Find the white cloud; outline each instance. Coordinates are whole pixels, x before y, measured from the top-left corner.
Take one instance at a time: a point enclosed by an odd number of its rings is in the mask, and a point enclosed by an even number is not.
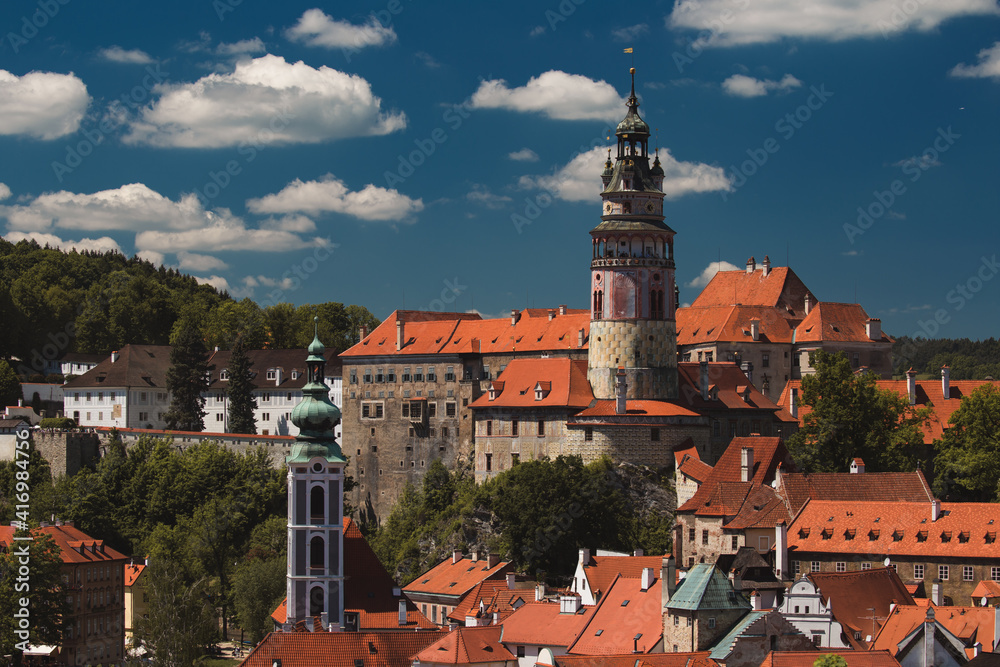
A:
[[[918,156],[913,156],[893,163],[893,166],[904,168],[911,166],[918,167],[922,172],[934,167],[938,167],[942,165],[936,153],[932,154],[926,152]]]
[[[76,132],[91,100],[83,81],[71,73],[31,72],[20,77],[0,68],[0,135],[25,135],[44,140],[50,140]]]
[[[607,157],[607,148],[596,147],[588,151],[577,155],[566,165],[550,176],[523,176],[518,183],[523,187],[549,190],[558,198],[569,201],[591,201],[603,188],[600,176]],[[702,163],[676,161],[667,149],[660,163],[665,173],[663,191],[668,199],[674,199],[692,193],[731,190],[731,185],[722,168]]]
[[[468,200],[482,205],[491,209],[501,209],[508,203],[512,201],[511,197],[496,194],[490,191],[487,186],[479,184],[474,184],[466,196]]]
[[[231,43],[220,43],[216,48],[216,53],[220,55],[229,56],[235,56],[265,52],[266,48],[262,40],[258,36],[251,39],[242,40]]]
[[[172,232],[152,230],[142,231],[136,235],[135,244],[137,249],[168,253],[203,250],[209,248],[216,252],[235,251],[282,252],[312,247],[327,247],[331,244],[328,239],[317,237],[306,239],[292,232],[281,230],[247,227],[244,221],[221,208],[217,213],[208,212],[209,224],[199,229]]]
[[[981,78],[993,78],[1000,79],[1000,41],[998,41],[990,47],[982,50],[978,53],[978,63],[974,65],[958,64],[950,71],[950,75],[956,77]]]
[[[516,151],[512,152],[508,154],[507,158],[515,161],[536,162],[539,160],[539,156],[534,151],[526,147]]]
[[[424,205],[421,199],[412,199],[394,189],[388,189],[369,184],[359,191],[349,191],[345,183],[330,173],[318,181],[302,181],[297,179],[277,193],[246,201],[248,209],[256,213],[280,214],[301,212],[314,214],[333,212],[349,215],[363,220],[378,221],[411,222],[412,215],[422,210]]]
[[[165,265],[165,254],[150,250],[145,250],[137,253],[138,257],[151,263],[155,266]]]
[[[139,49],[134,49],[128,50],[116,45],[107,48],[101,49],[99,55],[102,59],[113,62],[128,64],[149,64],[154,62],[153,58],[143,51]]]
[[[805,7],[801,0],[757,0],[734,3],[730,0],[678,0],[666,22],[669,28],[708,31],[709,37],[697,39],[701,46],[726,46],[773,42],[785,37],[818,39],[835,41],[863,37],[884,37],[912,30],[931,31],[950,18],[963,16],[1000,14],[996,0],[982,0],[916,1],[905,3],[895,0],[811,0]]]
[[[419,51],[414,54],[428,69],[437,69],[441,67],[441,63],[428,53],[423,51]]]
[[[259,226],[263,229],[269,229],[301,233],[306,233],[315,231],[316,225],[313,220],[303,215],[287,215],[276,218],[272,217],[261,222]]]
[[[78,241],[64,240],[57,236],[49,233],[11,231],[3,237],[10,243],[16,243],[22,240],[33,240],[43,247],[46,245],[68,251],[72,249],[79,251],[92,251],[105,252],[109,251],[122,252],[116,240],[106,236],[94,239],[90,238],[85,238]]]
[[[3,183],[0,183],[0,202],[10,197],[11,193],[10,187]]]
[[[263,275],[258,275],[255,280],[252,276],[248,276],[244,283],[248,286],[258,286],[262,285],[266,287],[274,287],[286,290],[294,288],[296,284],[296,278],[291,276],[279,280],[273,279]]]
[[[0,216],[7,218],[9,228],[26,231],[43,231],[53,228],[96,230],[121,230],[138,231],[142,229],[192,229],[205,225],[208,216],[195,195],[187,195],[175,202],[140,183],[124,185],[117,189],[101,191],[91,194],[81,194],[64,191],[43,194],[26,204],[14,206],[0,206]]]
[[[330,48],[358,49],[370,46],[380,46],[394,42],[398,39],[392,27],[383,27],[373,15],[364,25],[356,25],[345,21],[333,19],[318,8],[306,10],[296,24],[285,31],[285,36],[291,41],[304,43],[308,45]]]
[[[719,262],[714,262],[710,264],[695,278],[686,284],[686,287],[697,288],[703,288],[710,282],[717,272],[722,271],[728,271],[739,270],[739,267],[724,261]]]
[[[503,79],[483,81],[471,99],[471,107],[476,108],[500,108],[523,112],[541,112],[551,118],[561,120],[615,120],[624,114],[624,102],[613,86],[602,80],[596,81],[584,76],[571,74],[557,70],[551,70],[530,79],[525,86],[511,89]]]
[[[195,280],[202,285],[206,284],[210,285],[220,292],[230,292],[230,287],[228,281],[226,278],[216,275],[212,275],[208,277],[204,277],[194,276]]]
[[[735,74],[726,79],[722,84],[723,90],[729,95],[740,97],[753,97],[764,96],[771,91],[777,91],[784,92],[801,86],[802,82],[788,73],[779,81],[758,79],[741,74]]]
[[[132,123],[124,140],[128,143],[168,147],[214,148],[251,143],[256,145],[314,143],[349,137],[383,135],[406,127],[406,116],[400,112],[382,112],[380,98],[373,95],[369,83],[359,76],[347,74],[325,66],[315,69],[301,62],[288,63],[282,57],[270,55],[238,63],[232,73],[212,73],[190,84],[159,84],[154,90],[160,97]]]
[[[221,260],[212,256],[185,251],[177,252],[177,257],[180,269],[186,271],[204,272],[207,271],[224,270],[229,266]]]
[[[611,34],[614,39],[623,42],[629,42],[649,32],[649,26],[643,23],[617,29],[613,30]]]

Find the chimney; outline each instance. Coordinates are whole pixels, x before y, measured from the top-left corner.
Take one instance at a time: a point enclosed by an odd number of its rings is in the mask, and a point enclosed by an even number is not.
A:
[[[771,270],[771,263],[769,259],[769,256],[765,255],[765,257],[762,263],[763,271],[763,276],[766,277],[768,276]]]
[[[581,597],[577,595],[563,595],[559,597],[560,603],[560,614],[576,614],[581,609],[582,603]]]
[[[283,380],[283,369],[279,367],[275,369],[275,386],[279,388]]]
[[[707,401],[709,398],[709,384],[708,361],[703,360],[699,363],[700,369],[700,387],[699,387],[702,399]]]
[[[978,641],[977,640],[973,646],[974,657],[978,657],[982,651],[982,643]]]
[[[870,318],[866,320],[866,333],[869,339],[875,341],[881,341],[881,320],[877,318]]]
[[[590,549],[584,548],[579,550],[579,563],[581,566],[585,566],[589,565],[590,561]]]
[[[567,305],[559,305],[558,309],[558,313],[560,316],[568,314],[567,313]]]
[[[662,589],[662,608],[665,609],[673,594],[676,586],[676,575],[675,562],[672,555],[662,559],[661,569]]]
[[[397,319],[396,326],[397,331],[397,335],[396,350],[400,351],[404,345],[405,341],[404,323],[402,319]]]
[[[756,263],[755,259],[752,255],[747,261],[746,268],[746,273],[750,274],[754,272],[756,268]]]
[[[639,549],[635,549],[633,552],[633,556],[636,557],[643,557],[644,555],[644,550],[640,548]]]
[[[585,340],[585,331],[582,327],[578,332],[578,348],[582,348],[584,344]]]
[[[508,572],[506,575],[506,585],[509,590],[514,590],[516,583],[516,576],[514,572]]]
[[[732,587],[735,592],[740,592],[742,588],[742,578],[735,568],[730,570],[729,575],[729,580]]]
[[[937,499],[933,499],[931,505],[931,518],[932,522],[936,522],[940,516],[941,512],[941,502]]]
[[[750,330],[753,341],[759,341],[760,337],[760,320],[755,318],[750,321]]]
[[[741,450],[741,482],[750,482],[753,477],[754,457],[753,452],[753,448],[749,447],[743,447]]]
[[[535,588],[535,601],[540,601],[544,600],[546,592],[546,588],[544,583],[538,583]]]
[[[115,364],[119,357],[119,351],[115,350],[111,352],[111,362]]]
[[[787,542],[787,526],[783,520],[775,526],[775,573],[778,579],[782,579],[789,574]]]
[[[993,652],[997,652],[997,648],[1000,648],[1000,607],[996,607],[994,610],[994,639],[992,649]]]
[[[762,597],[757,590],[753,590],[750,596],[751,609],[754,611],[758,611],[762,610],[763,602]]]
[[[923,628],[922,667],[935,667],[935,613],[933,607],[929,607],[926,614]],[[938,588],[940,584],[934,584],[934,588]],[[940,601],[934,603],[940,605]]]
[[[934,582],[932,586],[931,602],[936,606],[943,606],[943,593],[941,584],[938,582]]]
[[[807,291],[804,298],[804,312],[807,316],[809,314],[812,306],[812,300],[810,295]]]
[[[453,564],[457,564],[458,562],[462,560],[463,556],[462,551],[458,550],[453,551],[452,560]]]
[[[517,324],[518,318],[518,314],[516,310],[512,308],[511,313],[511,326],[515,326]]]
[[[865,466],[864,461],[860,458],[855,457],[852,461],[850,465],[850,473],[855,474],[860,474],[865,472]]]
[[[790,414],[795,418],[799,417],[798,416],[798,406],[797,404],[798,388],[794,387],[790,388],[789,409]]]
[[[916,404],[916,372],[911,368],[906,371],[907,385],[908,399],[911,406]]]
[[[619,367],[616,377],[615,391],[616,401],[616,414],[623,415],[627,413],[627,404],[626,400],[627,386],[625,372],[623,367]]]
[[[359,331],[359,341],[363,341],[368,335],[368,330],[367,325],[361,325]]]
[[[740,364],[741,369],[747,377],[751,384],[753,383],[753,366],[752,362],[747,361]]]
[[[478,562],[479,558],[479,554],[478,550],[473,550],[471,553],[471,559],[473,563]]]
[[[941,367],[942,394],[945,399],[950,398],[950,368],[946,365]]]
[[[644,592],[649,590],[655,580],[655,572],[654,568],[649,567],[642,569],[641,578],[641,591]]]
[[[548,320],[551,321],[556,318],[556,311],[552,309],[549,309],[548,314]]]
[[[488,568],[491,569],[497,566],[500,562],[500,556],[497,554],[489,554],[487,557]]]
[[[674,289],[674,310],[676,311],[680,306],[679,290],[679,286],[675,284]]]
[[[398,623],[401,627],[407,625],[407,603],[405,598],[401,598],[398,602]]]

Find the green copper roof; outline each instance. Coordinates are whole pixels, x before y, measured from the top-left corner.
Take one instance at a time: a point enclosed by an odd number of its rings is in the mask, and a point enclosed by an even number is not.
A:
[[[641,119],[637,111],[639,103],[635,94],[634,85],[635,68],[631,68],[632,82],[630,95],[627,101],[628,112],[626,116],[618,125],[616,131],[617,135],[627,134],[631,135],[635,134],[649,136],[649,127],[647,123]]]
[[[711,650],[710,657],[715,660],[725,660],[733,650],[735,641],[752,623],[769,613],[769,611],[752,611],[737,622],[734,626]]]
[[[750,604],[742,594],[735,592],[727,577],[712,564],[700,563],[690,569],[667,604],[666,609],[689,610],[693,611],[708,610],[723,610],[750,609]]]
[[[341,419],[341,412],[330,400],[329,389],[324,380],[325,362],[325,349],[318,337],[318,318],[314,318],[316,330],[313,341],[308,348],[307,364],[309,381],[303,388],[303,398],[293,409],[291,417],[292,423],[300,430],[290,456],[285,460],[289,463],[303,463],[315,457],[321,457],[331,462],[344,462],[341,449],[336,440],[334,429]]]
[[[318,317],[314,317],[314,338],[308,347],[307,350],[309,354],[307,361],[325,361],[324,355],[325,351],[325,348],[318,338]]]

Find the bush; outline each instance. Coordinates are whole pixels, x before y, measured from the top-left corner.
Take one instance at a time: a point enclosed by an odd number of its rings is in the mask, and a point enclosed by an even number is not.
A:
[[[45,418],[40,421],[40,428],[69,429],[76,428],[77,425],[74,419],[63,417],[57,417],[53,418]]]
[[[45,376],[40,373],[35,373],[28,376],[27,381],[31,383],[45,383]]]
[[[60,373],[53,373],[45,376],[45,381],[50,384],[62,384],[64,381],[64,376]]]

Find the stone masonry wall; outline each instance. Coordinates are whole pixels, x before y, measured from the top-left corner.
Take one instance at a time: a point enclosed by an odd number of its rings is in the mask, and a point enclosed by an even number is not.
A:
[[[626,321],[595,321],[591,323],[589,346],[589,367],[588,376],[596,398],[601,399],[615,398],[615,375],[619,366],[624,366],[628,377],[627,397],[632,398],[663,399],[677,398],[677,386],[676,328],[673,320],[630,320]]]

